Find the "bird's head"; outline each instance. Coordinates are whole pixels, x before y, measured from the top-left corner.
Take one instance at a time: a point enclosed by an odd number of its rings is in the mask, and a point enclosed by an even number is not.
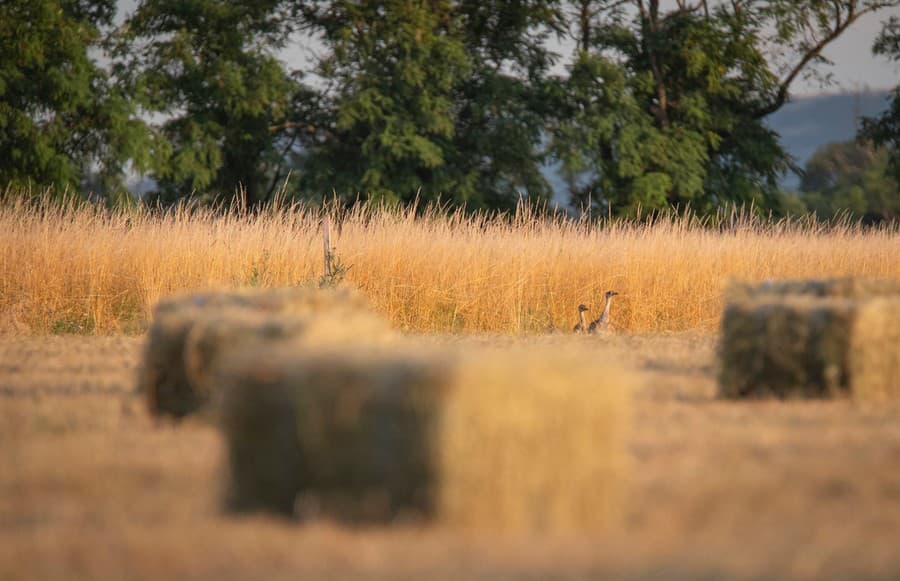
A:
[[[584,312],[589,310],[589,309],[586,305],[582,304],[581,303],[578,307],[578,311],[579,313]]]
[[[610,290],[606,292],[605,295],[607,299],[611,298],[611,297],[619,295],[620,294],[616,291]]]

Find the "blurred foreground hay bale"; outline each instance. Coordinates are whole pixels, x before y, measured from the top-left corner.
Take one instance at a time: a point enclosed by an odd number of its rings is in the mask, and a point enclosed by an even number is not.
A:
[[[154,308],[152,323],[148,331],[142,362],[138,372],[138,390],[147,397],[151,413],[179,418],[193,413],[208,401],[213,389],[207,380],[209,368],[217,358],[248,343],[256,349],[269,341],[291,341],[297,349],[309,344],[334,342],[349,339],[360,333],[382,338],[391,334],[389,324],[370,311],[364,297],[360,293],[347,289],[321,289],[314,287],[293,287],[281,289],[252,289],[176,296],[162,301]]]
[[[847,279],[834,279],[823,281],[787,281],[760,286],[758,293],[732,295],[732,301],[725,306],[721,328],[719,389],[723,397],[823,397],[846,396],[863,399],[883,399],[900,397],[900,384],[893,376],[900,365],[900,298],[893,290],[899,287],[892,281],[871,281]]]
[[[186,379],[193,390],[207,398],[214,390],[211,372],[219,361],[247,348],[255,353],[277,347],[300,352],[306,349],[332,345],[338,347],[363,340],[368,344],[388,343],[398,337],[387,320],[367,310],[335,305],[314,313],[287,313],[282,315],[249,311],[244,309],[232,309],[221,313],[202,316],[192,325],[184,341],[183,357]]]
[[[296,497],[313,498],[327,514],[350,520],[388,520],[411,515],[452,526],[516,532],[569,532],[601,529],[614,513],[625,468],[624,443],[627,405],[632,379],[613,365],[601,375],[581,358],[544,350],[464,351],[449,355],[407,346],[403,351],[364,346],[350,351],[328,349],[296,355],[275,350],[231,358],[216,369],[223,383],[222,424],[230,461],[230,507],[239,510],[263,509],[291,515]]]
[[[361,345],[348,352],[336,349],[298,354],[287,350],[245,354],[237,364],[231,359],[218,371],[224,385],[221,419],[228,448],[231,473],[230,507],[239,510],[263,509],[291,515],[296,494],[314,489],[327,509],[351,518],[385,518],[404,509],[422,513],[431,513],[435,475],[428,455],[434,446],[436,419],[447,370],[438,361],[408,353],[399,355]]]

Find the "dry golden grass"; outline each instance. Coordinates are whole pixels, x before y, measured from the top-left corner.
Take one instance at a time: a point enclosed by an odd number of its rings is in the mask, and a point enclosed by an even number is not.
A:
[[[460,535],[450,531],[410,526],[351,528],[321,520],[299,525],[259,517],[227,518],[220,509],[224,448],[214,427],[199,420],[157,427],[131,391],[142,340],[136,338],[72,337],[0,338],[0,579],[79,580],[401,579],[836,579],[895,579],[900,577],[900,405],[896,403],[729,401],[717,400],[714,370],[715,337],[699,333],[649,336],[545,337],[524,340],[533,348],[565,350],[571,345],[611,349],[620,363],[636,368],[644,380],[633,401],[634,418],[627,446],[631,465],[628,491],[615,526],[603,533],[558,540]],[[422,337],[417,339],[437,346],[516,347],[523,339],[481,336],[469,338]],[[588,358],[582,363],[600,375],[604,370]]]
[[[361,207],[349,212],[331,211],[332,240],[343,263],[350,266],[346,281],[365,292],[375,307],[399,328],[425,332],[490,332],[520,334],[545,331],[549,327],[569,330],[575,321],[577,304],[586,303],[596,313],[608,288],[622,293],[613,304],[614,328],[635,332],[716,328],[720,318],[722,290],[731,278],[757,281],[769,278],[859,275],[900,279],[900,234],[895,230],[864,230],[846,225],[825,228],[810,224],[769,224],[741,218],[727,231],[707,229],[690,219],[662,219],[646,224],[611,222],[596,224],[541,218],[526,210],[510,217],[467,216]],[[246,286],[282,286],[317,280],[323,269],[319,210],[277,208],[254,215],[234,213],[219,217],[206,210],[179,210],[162,215],[143,211],[111,212],[82,205],[57,206],[8,197],[0,207],[0,329],[20,333],[142,331],[154,302],[175,291]]]

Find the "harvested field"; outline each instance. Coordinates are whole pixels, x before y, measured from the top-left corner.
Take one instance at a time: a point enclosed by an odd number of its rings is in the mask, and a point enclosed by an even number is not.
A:
[[[352,527],[317,519],[300,525],[265,517],[228,518],[220,511],[225,450],[215,428],[202,419],[158,426],[132,392],[142,339],[91,337],[0,338],[0,562],[0,579],[217,579],[583,579],[897,579],[900,570],[900,404],[838,401],[726,401],[717,399],[714,365],[716,337],[702,334],[577,337],[577,343],[609,347],[621,363],[635,367],[643,380],[633,399],[633,428],[628,439],[630,486],[618,524],[602,534],[554,540],[457,533],[413,525]],[[525,340],[532,348],[565,349],[572,336],[527,339],[482,336],[469,338],[424,337],[420,341],[438,346],[458,343],[495,348],[513,347]],[[601,375],[604,369],[588,358],[583,363]]]

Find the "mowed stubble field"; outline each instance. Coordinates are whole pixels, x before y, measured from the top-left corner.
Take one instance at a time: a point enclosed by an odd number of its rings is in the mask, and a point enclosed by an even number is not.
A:
[[[627,444],[630,461],[622,513],[605,534],[589,537],[542,539],[455,532],[409,525],[356,528],[324,521],[297,523],[262,517],[229,517],[221,511],[223,448],[216,427],[201,418],[174,425],[154,423],[132,389],[143,338],[74,336],[0,337],[0,579],[294,579],[298,578],[463,579],[613,578],[620,579],[896,579],[900,571],[900,402],[875,404],[846,401],[723,401],[716,398],[714,333],[632,334],[619,332],[607,337],[422,336],[422,341],[506,345],[529,342],[560,350],[583,342],[639,371],[640,385],[633,396],[632,423]]]

